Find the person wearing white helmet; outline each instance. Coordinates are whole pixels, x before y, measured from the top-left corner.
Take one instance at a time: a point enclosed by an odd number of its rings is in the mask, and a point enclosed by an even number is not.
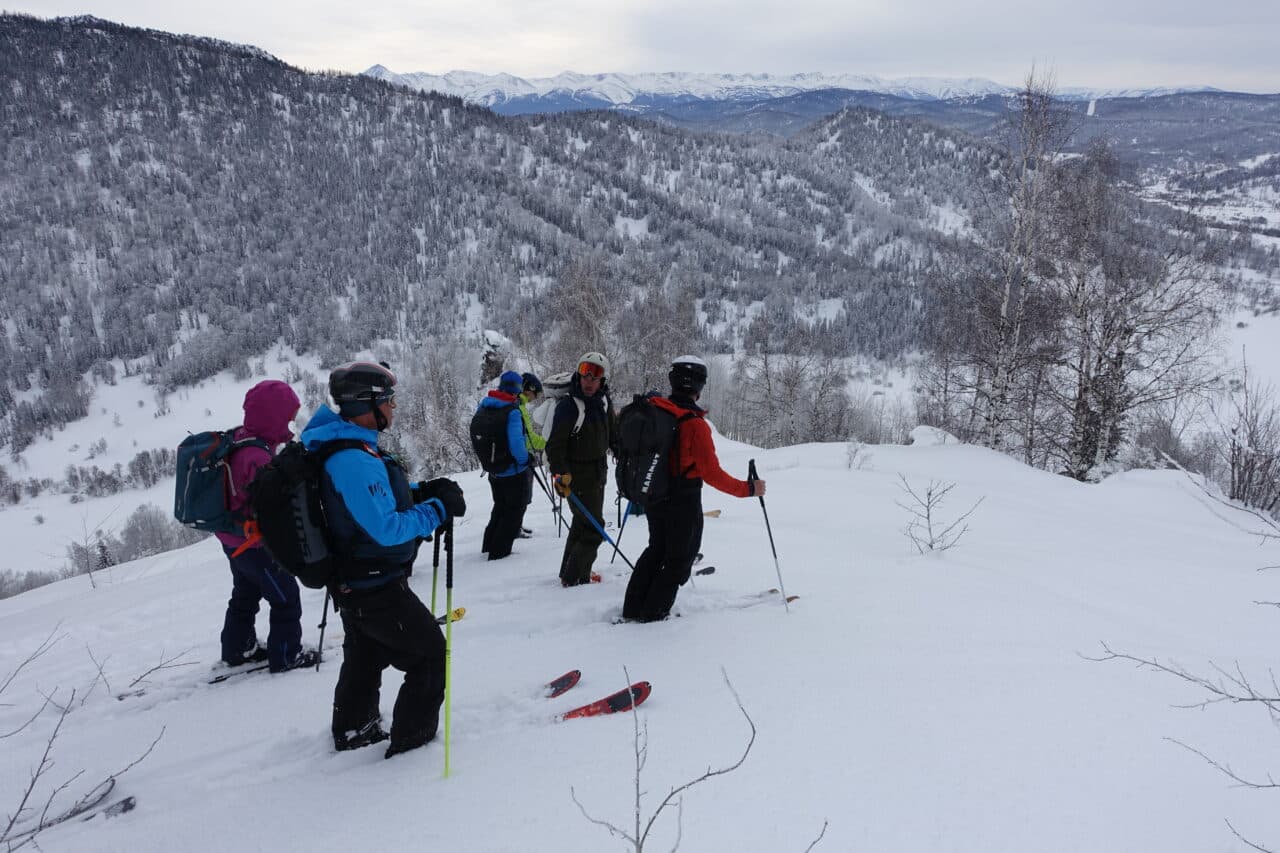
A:
[[[559,572],[562,585],[568,587],[598,581],[600,577],[592,568],[602,538],[595,525],[603,526],[603,510],[608,454],[615,439],[615,417],[607,392],[609,360],[600,352],[588,352],[581,357],[572,379],[570,393],[557,403],[546,445],[546,458],[558,491],[567,498],[572,494],[577,500],[569,500],[573,521],[566,541]],[[594,524],[582,514],[584,508],[594,516]]]
[[[680,586],[688,581],[694,560],[700,549],[703,529],[702,486],[704,481],[718,490],[740,498],[763,496],[767,487],[764,480],[740,480],[725,472],[718,461],[710,428],[704,419],[705,411],[696,404],[709,376],[706,362],[697,356],[685,355],[673,360],[668,376],[671,389],[669,397],[651,396],[648,400],[677,419],[675,446],[668,457],[669,485],[665,496],[646,507],[649,531],[648,545],[637,561],[626,591],[622,616],[627,620],[649,622],[665,619],[673,606]]]

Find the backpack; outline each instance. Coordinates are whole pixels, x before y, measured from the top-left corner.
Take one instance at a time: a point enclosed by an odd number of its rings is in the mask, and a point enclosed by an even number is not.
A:
[[[618,433],[615,456],[617,461],[615,481],[622,496],[635,505],[646,508],[664,499],[670,491],[672,476],[670,472],[670,456],[676,446],[679,423],[697,416],[690,412],[677,417],[650,401],[656,393],[636,395],[631,403],[622,409],[618,418]]]
[[[501,473],[516,463],[510,449],[507,433],[507,424],[510,413],[517,408],[515,404],[509,404],[499,407],[480,406],[471,420],[470,431],[472,446],[484,470],[489,473]]]
[[[242,447],[255,446],[270,451],[270,446],[260,438],[233,439],[237,426],[227,430],[207,431],[188,436],[177,448],[174,517],[184,525],[200,531],[241,534],[245,515],[230,510],[230,498],[236,493],[229,466],[231,453]]]
[[[336,579],[338,556],[330,546],[321,494],[321,480],[325,461],[336,452],[348,449],[367,449],[366,443],[353,439],[341,439],[325,443],[314,451],[308,451],[300,442],[291,442],[268,464],[259,469],[248,489],[257,528],[263,547],[277,564],[308,588],[321,589]]]

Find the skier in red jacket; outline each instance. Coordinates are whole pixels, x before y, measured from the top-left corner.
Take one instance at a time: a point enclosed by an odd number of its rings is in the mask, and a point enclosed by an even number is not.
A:
[[[668,376],[672,388],[669,398],[653,396],[650,401],[680,419],[677,429],[676,446],[669,458],[671,481],[667,496],[645,508],[649,529],[649,544],[637,561],[626,591],[623,609],[623,619],[648,622],[665,619],[674,603],[679,589],[689,578],[694,560],[700,548],[703,529],[702,486],[704,481],[718,490],[740,498],[764,496],[766,485],[764,480],[747,481],[736,479],[722,469],[717,458],[710,428],[697,401],[707,379],[707,364],[697,356],[680,356],[673,361]]]

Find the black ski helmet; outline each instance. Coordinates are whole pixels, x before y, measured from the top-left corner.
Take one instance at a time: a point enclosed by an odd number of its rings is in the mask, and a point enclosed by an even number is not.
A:
[[[373,411],[377,412],[377,407],[393,397],[396,378],[386,363],[357,361],[342,365],[332,371],[329,378],[329,392],[343,417],[353,417]]]
[[[673,360],[668,377],[673,392],[693,395],[700,393],[707,381],[708,371],[706,362],[697,356],[685,355]]]

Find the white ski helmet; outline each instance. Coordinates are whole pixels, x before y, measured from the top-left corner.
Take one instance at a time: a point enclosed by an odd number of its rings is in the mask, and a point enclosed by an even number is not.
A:
[[[699,393],[705,385],[708,375],[708,368],[706,363],[701,357],[690,355],[684,355],[673,359],[668,377],[673,391],[694,394]]]
[[[576,373],[583,374],[583,365],[594,365],[600,368],[601,374],[600,378],[607,380],[609,378],[610,366],[609,360],[602,354],[598,352],[590,351],[581,356]]]

